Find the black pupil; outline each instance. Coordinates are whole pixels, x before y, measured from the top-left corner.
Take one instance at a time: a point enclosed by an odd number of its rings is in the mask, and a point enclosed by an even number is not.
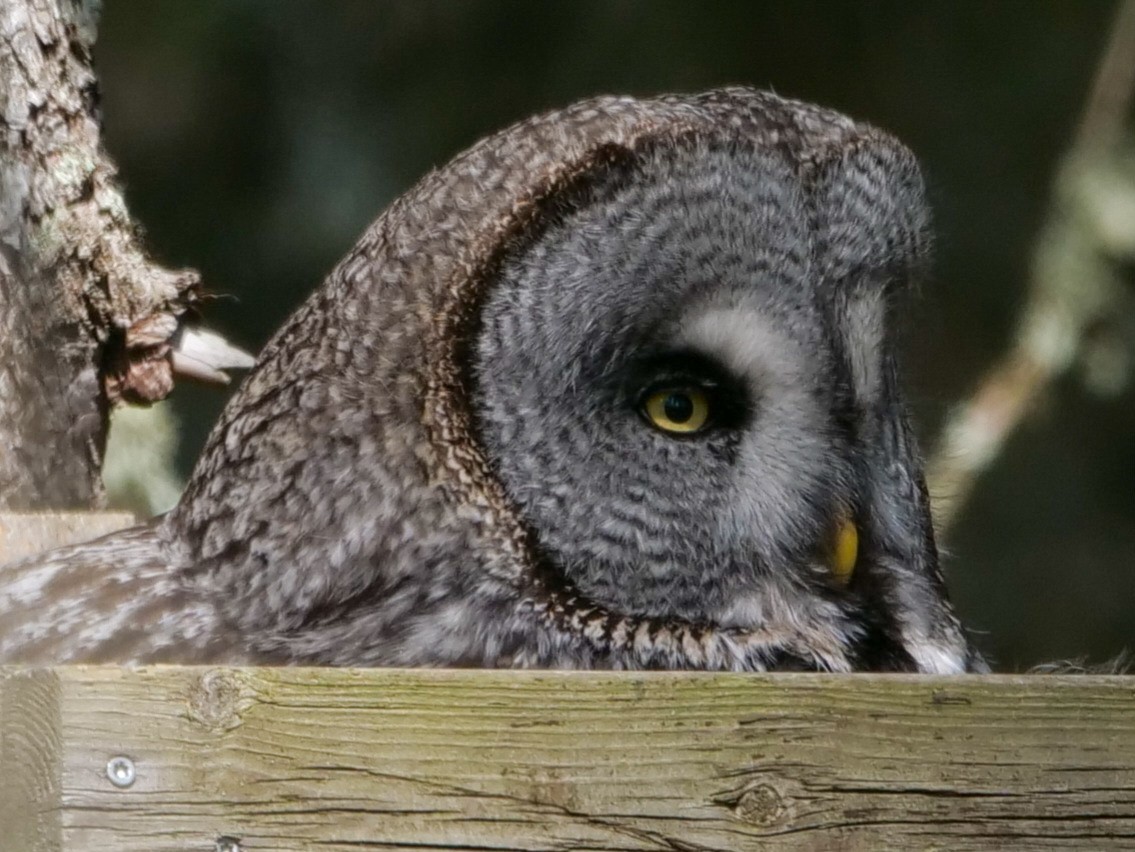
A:
[[[690,420],[694,412],[694,402],[688,395],[679,393],[670,393],[665,400],[663,406],[666,417],[671,421],[677,423],[684,423]]]

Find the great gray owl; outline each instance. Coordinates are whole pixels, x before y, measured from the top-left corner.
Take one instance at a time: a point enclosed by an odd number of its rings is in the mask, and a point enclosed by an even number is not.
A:
[[[9,660],[299,662],[319,664],[962,671],[981,667],[948,603],[940,573],[921,466],[899,390],[890,317],[892,302],[924,265],[928,224],[918,164],[893,137],[827,110],[745,88],[688,96],[595,99],[521,123],[475,145],[395,202],[268,345],[217,424],[178,507],[154,523],[0,571],[0,656]]]

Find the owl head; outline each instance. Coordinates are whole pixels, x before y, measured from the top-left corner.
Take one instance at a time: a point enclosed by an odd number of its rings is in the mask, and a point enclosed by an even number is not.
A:
[[[350,664],[448,664],[771,669],[962,671],[980,665],[949,606],[939,569],[922,469],[901,396],[895,359],[894,306],[925,263],[928,219],[916,160],[892,137],[829,111],[745,88],[689,96],[596,99],[525,121],[476,145],[396,201],[272,341],[220,419],[181,502],[156,531],[163,559],[175,567],[182,642],[258,660]]]

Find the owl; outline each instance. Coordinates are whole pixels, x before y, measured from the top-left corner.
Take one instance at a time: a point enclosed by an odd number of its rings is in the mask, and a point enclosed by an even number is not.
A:
[[[601,97],[524,121],[478,143],[396,200],[269,344],[217,423],[177,508],[149,524],[0,570],[0,659],[23,661],[203,662],[677,669],[961,672],[984,668],[951,609],[941,575],[920,459],[900,390],[892,315],[897,301],[924,269],[930,232],[920,173],[912,154],[888,134],[825,109],[745,87],[686,96]]]

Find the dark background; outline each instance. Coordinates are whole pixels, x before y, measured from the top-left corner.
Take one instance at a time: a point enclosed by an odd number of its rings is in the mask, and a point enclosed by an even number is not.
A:
[[[208,307],[208,322],[248,349],[258,348],[386,204],[423,174],[487,133],[540,110],[599,93],[653,94],[744,82],[821,103],[892,130],[920,156],[928,179],[938,233],[935,271],[909,317],[907,382],[928,449],[946,411],[972,389],[982,371],[1007,346],[1024,293],[1033,240],[1044,217],[1052,174],[1073,133],[1114,10],[1109,2],[1054,2],[682,2],[661,0],[381,2],[368,0],[106,0],[98,48],[108,146],[120,166],[130,203],[160,261],[199,268],[210,291],[231,296]],[[1057,386],[1011,441],[945,543],[951,586],[964,622],[989,633],[981,642],[1005,669],[1083,653],[1101,660],[1135,641],[1135,392],[1094,396],[1072,375]],[[179,464],[188,471],[225,397],[219,392],[182,387],[173,401],[183,424]]]

